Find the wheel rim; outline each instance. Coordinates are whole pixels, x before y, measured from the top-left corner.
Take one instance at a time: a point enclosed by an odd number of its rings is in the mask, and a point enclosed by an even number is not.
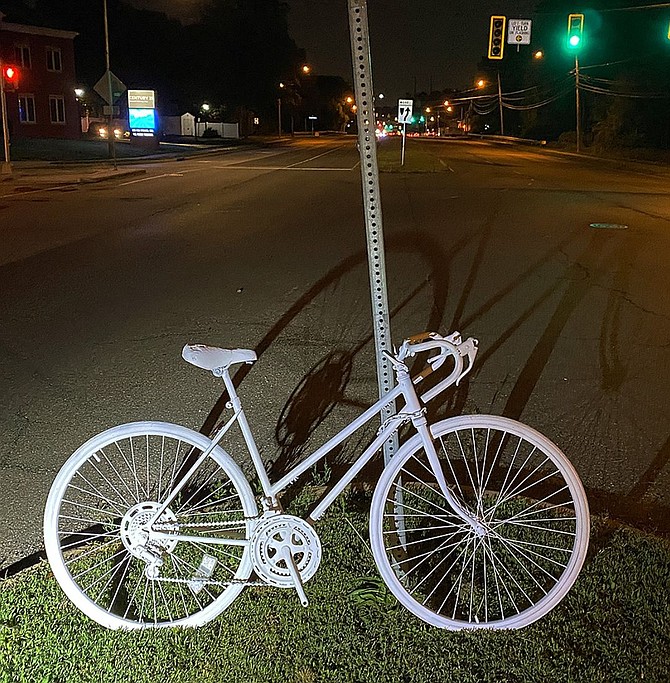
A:
[[[535,621],[559,602],[573,584],[585,557],[588,536],[588,513],[582,487],[568,461],[552,443],[533,430],[510,420],[483,416],[444,421],[454,426],[439,429],[436,445],[446,478],[456,499],[477,521],[472,526],[455,515],[439,489],[422,448],[409,452],[380,483],[380,492],[372,506],[383,509],[372,523],[380,535],[376,555],[382,574],[403,604],[427,622],[446,628],[517,628]]]
[[[145,422],[131,429],[117,428],[94,438],[75,453],[57,478],[47,503],[45,543],[55,575],[70,598],[93,619],[106,626],[127,628],[201,624],[216,615],[238,594],[250,572],[248,545],[213,545],[206,541],[222,534],[239,542],[249,538],[249,518],[255,514],[255,504],[243,481],[218,448],[161,515],[152,533],[146,526],[209,440],[187,429],[147,429]],[[177,533],[195,538],[188,541],[169,538]]]

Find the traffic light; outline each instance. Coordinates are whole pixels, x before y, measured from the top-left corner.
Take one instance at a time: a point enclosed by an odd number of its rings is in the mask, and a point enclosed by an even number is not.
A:
[[[488,58],[491,59],[499,60],[503,59],[506,18],[505,16],[491,16],[490,21],[490,29],[488,51]]]
[[[583,45],[584,14],[578,13],[571,13],[568,18],[567,47],[572,50],[579,50]]]
[[[17,89],[19,77],[19,73],[17,68],[11,65],[4,65],[2,68],[2,74],[4,83],[4,87],[5,91],[13,91]]]

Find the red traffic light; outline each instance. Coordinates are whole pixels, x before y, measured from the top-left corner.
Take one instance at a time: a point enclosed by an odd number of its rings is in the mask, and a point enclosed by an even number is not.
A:
[[[2,70],[3,74],[3,78],[6,88],[11,89],[15,88],[18,84],[19,76],[19,72],[17,68],[11,65],[5,65]]]

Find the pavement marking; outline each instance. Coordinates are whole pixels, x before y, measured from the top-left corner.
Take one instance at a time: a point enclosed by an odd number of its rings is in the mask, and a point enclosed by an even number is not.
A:
[[[444,159],[439,158],[440,163],[453,173],[455,173],[455,170],[443,160]]]
[[[77,181],[74,182],[55,186],[39,188],[38,189],[28,190],[21,192],[15,192],[7,194],[0,195],[0,199],[9,198],[27,195],[35,193],[46,192],[57,190],[61,190],[67,188],[74,188],[79,187],[82,185]]]
[[[290,165],[285,168],[291,168],[311,161],[317,159],[330,153],[334,151],[337,151],[343,147],[341,144],[340,146],[330,149],[320,154],[314,156],[307,159]]]
[[[340,167],[308,167],[302,168],[294,166],[214,166],[211,167],[223,170],[237,170],[260,171],[300,171],[304,172],[317,171],[344,171],[349,172],[355,169],[356,166],[350,168]]]
[[[159,175],[146,177],[130,181],[127,181],[119,184],[119,186],[124,186],[128,185],[162,178],[167,177],[173,177],[177,174],[169,173],[165,173]]]

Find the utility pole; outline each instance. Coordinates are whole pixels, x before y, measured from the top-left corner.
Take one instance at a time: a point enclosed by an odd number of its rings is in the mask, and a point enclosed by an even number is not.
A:
[[[503,105],[502,94],[500,73],[499,70],[497,74],[498,90],[499,109],[500,121],[500,134],[504,136],[504,128]]]
[[[281,138],[282,134],[281,112],[281,97],[277,97],[278,119],[278,137]]]
[[[576,94],[576,150],[578,154],[580,151],[581,129],[580,119],[581,119],[579,76],[579,63],[578,56],[575,56],[575,72]]]

